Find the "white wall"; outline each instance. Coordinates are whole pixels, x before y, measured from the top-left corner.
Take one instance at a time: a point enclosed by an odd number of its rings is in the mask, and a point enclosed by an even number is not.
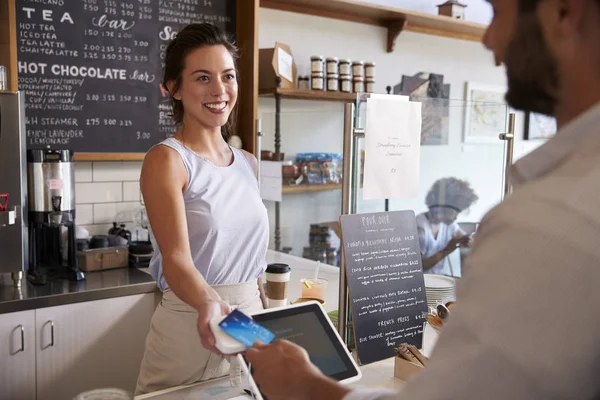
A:
[[[437,14],[438,10],[437,5],[444,3],[446,0],[365,0],[365,2],[389,7],[401,8],[403,9],[433,14]],[[466,5],[465,14],[465,19],[468,21],[475,22],[488,25],[491,20],[492,10],[490,4],[483,0],[460,0],[461,3]]]
[[[269,48],[277,41],[290,45],[300,75],[310,74],[310,55],[332,56],[376,62],[376,92],[385,93],[385,86],[399,83],[403,74],[412,75],[418,72],[434,72],[444,75],[444,81],[451,84],[451,103],[449,144],[445,146],[422,146],[420,195],[414,199],[390,201],[390,209],[412,209],[418,212],[424,211],[424,197],[433,182],[440,177],[453,176],[469,180],[480,198],[467,215],[461,215],[461,221],[479,221],[484,213],[501,200],[504,159],[504,144],[486,145],[463,144],[465,83],[469,81],[506,87],[504,69],[495,66],[492,55],[479,43],[406,32],[400,34],[394,53],[386,53],[386,30],[378,27],[260,8],[259,48]],[[342,153],[343,105],[334,103],[282,100],[282,152],[286,152],[286,159],[293,159],[296,152],[322,151]],[[293,247],[293,254],[301,255],[303,246],[307,246],[309,224],[337,220],[341,209],[341,191],[294,194],[285,194],[281,207],[282,246]],[[274,99],[260,99],[259,108],[264,134],[263,149],[274,150]],[[383,211],[384,201],[360,201],[359,212]],[[537,144],[517,141],[515,153],[520,156]],[[522,115],[517,116],[517,136],[522,137]],[[274,220],[274,203],[268,202],[272,225]]]

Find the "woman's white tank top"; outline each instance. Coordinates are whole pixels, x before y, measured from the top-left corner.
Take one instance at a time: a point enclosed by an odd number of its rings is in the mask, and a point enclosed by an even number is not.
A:
[[[219,168],[171,136],[159,144],[170,147],[179,153],[187,170],[189,180],[187,189],[183,194],[191,254],[195,266],[209,284],[214,285],[243,283],[258,278],[266,268],[266,254],[269,238],[269,225],[267,211],[261,199],[257,180],[253,169],[241,150],[232,147],[234,158],[232,165]],[[162,291],[169,286],[163,275],[162,257],[150,228],[150,236],[154,251],[149,270]]]

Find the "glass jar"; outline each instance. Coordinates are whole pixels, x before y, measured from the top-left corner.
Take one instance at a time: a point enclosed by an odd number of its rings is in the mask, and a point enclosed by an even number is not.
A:
[[[324,77],[323,73],[314,73],[312,74],[311,85],[311,89],[314,90],[324,90]]]
[[[331,74],[339,74],[338,65],[338,59],[334,57],[330,57],[326,59],[326,70],[328,75]]]
[[[364,62],[362,61],[354,61],[352,64],[352,73],[354,77],[364,77]]]
[[[367,78],[365,82],[365,91],[369,93],[374,93],[374,89],[375,81],[373,78]]]
[[[322,56],[312,56],[311,59],[311,70],[312,74],[324,73],[324,57]]]
[[[352,82],[352,78],[350,74],[346,74],[348,75],[340,75],[340,91],[346,93],[351,93],[353,89]]]
[[[336,74],[328,74],[327,77],[327,90],[330,91],[339,91],[339,76]]]
[[[355,76],[353,79],[353,92],[356,93],[363,92],[365,91],[364,82],[364,78],[361,76]]]
[[[302,89],[309,90],[310,88],[310,78],[307,76],[299,76],[298,79],[298,89]]]
[[[339,74],[342,75],[352,75],[352,63],[350,59],[341,59],[339,62]]]
[[[374,80],[375,74],[375,63],[373,62],[366,62],[365,65],[365,77],[368,78],[373,78]]]

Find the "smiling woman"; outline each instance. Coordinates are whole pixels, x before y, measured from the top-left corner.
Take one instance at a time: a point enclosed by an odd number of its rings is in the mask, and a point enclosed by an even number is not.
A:
[[[229,362],[217,350],[209,322],[214,315],[227,314],[233,307],[249,313],[263,308],[264,296],[259,278],[266,268],[266,254],[269,233],[267,213],[259,194],[254,156],[229,146],[226,141],[231,135],[238,94],[237,69],[237,48],[224,32],[209,24],[192,24],[179,31],[166,50],[163,86],[168,90],[173,106],[173,119],[179,126],[177,133],[151,149],[146,156],[142,167],[141,188],[148,214],[154,251],[150,270],[163,294],[163,300],[154,313],[135,393],[141,394],[222,376],[230,370]],[[231,368],[236,377],[241,368]]]

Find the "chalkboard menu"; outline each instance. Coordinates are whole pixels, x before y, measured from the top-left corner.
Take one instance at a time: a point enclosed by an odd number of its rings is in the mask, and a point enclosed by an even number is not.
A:
[[[153,145],[173,133],[175,128],[169,116],[171,111],[168,95],[161,85],[164,54],[169,42],[181,27],[193,22],[210,22],[234,34],[235,26],[236,0],[17,0],[18,58],[19,89],[25,92],[26,108],[27,147],[70,149],[76,152],[112,152],[116,153],[145,152]]]
[[[343,243],[352,313],[358,355],[361,365],[393,357],[395,347],[402,343],[410,343],[420,348],[422,344],[423,325],[426,320],[427,306],[420,249],[414,211],[396,211],[392,212],[348,215],[341,217]]]

